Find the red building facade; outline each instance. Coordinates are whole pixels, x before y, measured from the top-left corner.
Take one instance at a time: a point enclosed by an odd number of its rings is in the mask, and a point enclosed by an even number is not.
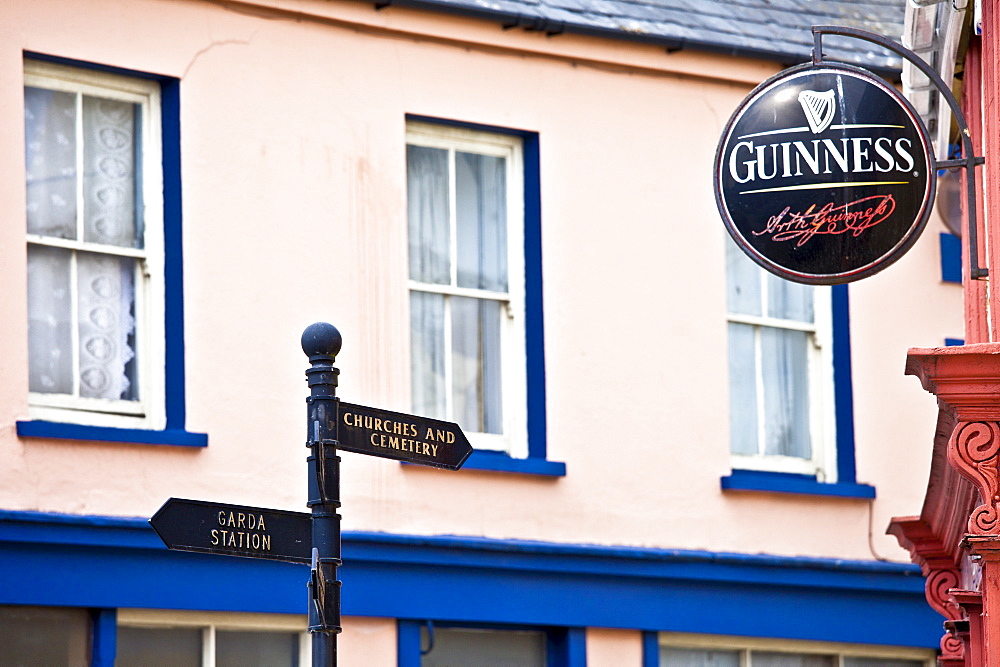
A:
[[[963,210],[963,272],[966,344],[947,348],[913,349],[907,354],[906,373],[917,377],[925,389],[937,396],[939,412],[928,485],[920,516],[896,517],[888,528],[925,572],[927,602],[945,618],[939,665],[979,667],[1000,665],[1000,341],[1000,293],[990,285],[1000,272],[1000,229],[994,223],[1000,216],[996,186],[1000,181],[1000,66],[997,31],[1000,27],[1000,7],[989,1],[969,5],[956,54],[955,93],[959,95],[977,156],[985,156],[985,163],[977,169],[976,180],[979,265],[988,269],[990,276],[973,280],[970,274],[969,210]]]

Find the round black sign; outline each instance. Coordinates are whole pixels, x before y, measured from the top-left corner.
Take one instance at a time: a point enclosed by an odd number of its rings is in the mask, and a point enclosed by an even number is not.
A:
[[[867,277],[895,262],[916,241],[930,213],[935,187],[934,161],[926,131],[911,105],[888,83],[869,72],[849,65],[828,64],[793,67],[760,84],[739,106],[722,135],[715,159],[715,188],[717,204],[727,228],[737,245],[762,267],[790,281],[813,284],[839,284]]]

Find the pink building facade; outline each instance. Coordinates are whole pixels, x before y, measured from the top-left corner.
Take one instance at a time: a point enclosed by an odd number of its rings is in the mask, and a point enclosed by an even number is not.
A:
[[[714,204],[711,175],[716,143],[733,109],[761,80],[808,57],[809,25],[838,19],[706,5],[703,12],[616,17],[626,3],[560,9],[547,3],[531,21],[520,5],[300,0],[77,2],[34,0],[0,5],[0,203],[0,563],[0,641],[16,657],[51,664],[308,664],[306,565],[167,550],[146,521],[170,497],[304,512],[307,495],[303,329],[315,321],[333,322],[343,334],[338,395],[345,401],[460,422],[476,450],[459,472],[346,453],[342,455],[343,626],[338,648],[343,665],[525,664],[574,666],[740,664],[929,665],[936,659],[942,619],[925,603],[923,574],[885,528],[920,505],[932,460],[925,443],[938,415],[923,390],[902,373],[908,347],[940,347],[965,332],[954,240],[936,215],[913,250],[885,272],[849,287],[797,289],[769,278],[732,251]],[[892,76],[900,64],[879,53],[847,49],[842,57]],[[838,18],[869,29],[902,31],[903,8],[883,25],[846,13]]]

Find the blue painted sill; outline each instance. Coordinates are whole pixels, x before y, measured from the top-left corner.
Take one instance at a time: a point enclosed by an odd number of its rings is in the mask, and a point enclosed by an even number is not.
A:
[[[16,422],[17,436],[22,437],[108,442],[130,443],[135,444],[204,447],[208,444],[208,434],[194,433],[177,429],[151,430],[92,426],[69,423],[36,420]]]
[[[877,493],[874,486],[853,482],[823,483],[808,475],[748,470],[733,470],[730,476],[721,477],[721,489],[732,491],[752,491],[840,497],[866,499],[874,499]]]

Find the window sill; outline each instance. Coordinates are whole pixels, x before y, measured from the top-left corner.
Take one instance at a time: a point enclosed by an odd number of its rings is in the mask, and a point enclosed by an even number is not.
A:
[[[479,450],[472,452],[460,470],[475,470],[501,472],[549,477],[562,477],[566,475],[566,464],[539,458],[530,458],[522,459],[510,457],[507,453]],[[416,465],[406,463],[402,465]]]
[[[207,446],[208,438],[207,434],[195,433],[176,429],[154,430],[93,426],[69,423],[35,420],[15,422],[18,437],[129,443],[137,444],[200,447]]]
[[[721,488],[725,491],[751,491],[840,497],[864,499],[873,499],[877,496],[874,486],[852,482],[823,483],[808,475],[748,470],[733,470],[730,476],[721,477]]]

